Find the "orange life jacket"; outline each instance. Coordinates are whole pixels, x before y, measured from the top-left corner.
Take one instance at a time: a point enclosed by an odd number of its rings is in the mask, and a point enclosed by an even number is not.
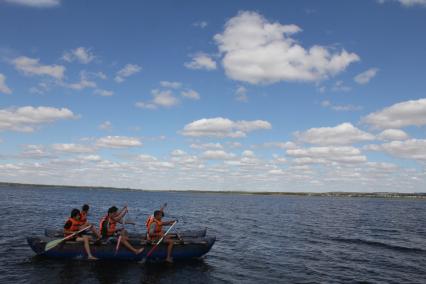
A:
[[[72,232],[76,232],[80,230],[81,221],[80,223],[80,221],[70,217],[67,221],[67,222],[71,222],[71,227],[65,230],[70,232],[64,232],[64,235],[67,236],[72,234]]]
[[[87,222],[87,213],[83,211],[81,211],[80,214],[80,221],[83,225],[84,224]]]
[[[102,235],[104,230],[106,225],[106,231],[107,237],[111,236],[115,233],[116,229],[116,221],[115,221],[107,215],[101,219],[99,227],[100,229],[100,234]]]
[[[159,221],[152,216],[150,216],[147,221],[147,239],[150,240],[157,237],[161,234],[163,225],[161,221]],[[150,228],[153,223],[155,224],[154,230],[154,234],[150,232]]]

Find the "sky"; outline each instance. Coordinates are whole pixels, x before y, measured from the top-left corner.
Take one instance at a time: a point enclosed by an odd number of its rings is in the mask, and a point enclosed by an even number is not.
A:
[[[206,1],[0,0],[0,182],[119,187],[155,190],[199,190],[299,192],[355,191],[426,192],[426,0],[304,1]]]

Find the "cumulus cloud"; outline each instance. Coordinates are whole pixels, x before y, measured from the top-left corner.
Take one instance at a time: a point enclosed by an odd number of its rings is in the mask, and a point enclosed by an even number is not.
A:
[[[223,146],[219,143],[206,143],[198,144],[194,143],[190,145],[191,148],[196,149],[200,149],[204,150],[209,149],[223,149]]]
[[[99,129],[104,130],[108,130],[108,131],[112,130],[112,123],[110,121],[107,121],[103,122],[103,123],[99,125]]]
[[[222,150],[206,150],[201,156],[201,158],[208,160],[230,160],[235,158],[236,157],[235,154],[226,152]]]
[[[70,109],[65,108],[57,109],[59,108],[47,107],[43,106],[39,107],[25,106],[26,107],[4,109],[0,109],[0,131],[5,130],[17,131],[24,132],[30,132],[34,131],[37,126],[43,124],[50,123],[62,119],[72,119],[77,118]]]
[[[197,21],[199,22],[195,22],[194,21],[193,26],[198,27],[204,29],[206,26],[207,28],[208,23],[205,21]]]
[[[45,146],[41,145],[24,145],[23,148],[22,152],[20,153],[18,157],[20,158],[27,159],[47,159],[55,157],[47,150]]]
[[[178,89],[182,87],[182,83],[178,82],[162,81],[161,80],[160,85],[165,88]]]
[[[407,159],[412,159],[422,161],[426,161],[426,139],[409,139],[411,140],[399,141],[394,141],[380,145],[375,145],[368,150],[375,151],[382,151],[395,157]]]
[[[401,140],[405,140],[409,138],[408,134],[405,132],[399,129],[387,129],[383,131],[377,136],[377,137],[382,140],[391,141]]]
[[[354,77],[354,81],[359,84],[366,84],[373,78],[374,78],[379,70],[378,68],[371,68],[359,74]]]
[[[247,89],[243,86],[238,86],[237,90],[236,88],[235,96],[236,100],[242,102],[248,102]]]
[[[95,150],[91,147],[86,145],[70,143],[67,143],[63,144],[53,144],[52,146],[53,150],[58,151],[56,152],[73,153],[91,153]]]
[[[52,7],[60,5],[61,1],[62,0],[4,0],[5,2],[19,5],[31,7],[41,8],[45,8]]]
[[[272,23],[256,12],[243,11],[226,23],[223,33],[215,35],[214,38],[223,56],[223,64],[226,73],[231,79],[257,84],[268,84],[280,81],[318,81],[335,75],[343,71],[352,63],[360,60],[359,55],[343,50],[337,53],[323,46],[315,45],[306,50],[290,36],[301,31],[297,25],[283,25],[279,23]]]
[[[87,64],[94,60],[96,58],[89,48],[79,47],[72,50],[64,52],[62,59],[68,62],[78,61],[78,62],[83,64]]]
[[[123,82],[125,79],[126,78],[135,74],[141,71],[142,69],[142,67],[138,65],[134,64],[126,64],[122,69],[117,72],[115,77],[114,80],[119,83]]]
[[[68,84],[64,84],[65,87],[70,88],[76,90],[82,90],[88,88],[96,88],[97,86],[96,82],[90,80],[88,77],[87,73],[83,72],[81,72],[80,75],[80,81],[75,83]]]
[[[161,91],[157,89],[155,89],[151,91],[153,98],[150,102],[145,102],[141,101],[136,103],[136,106],[140,108],[151,109],[156,109],[160,107],[170,108],[179,104],[179,99],[175,97],[171,91],[169,90]]]
[[[100,89],[96,89],[94,92],[95,95],[106,96],[113,96],[114,94],[114,92],[109,90]]]
[[[332,109],[332,110],[341,112],[348,111],[358,111],[362,110],[362,108],[361,106],[351,105],[352,104],[344,105],[340,105],[334,104],[331,102],[327,100],[325,100],[321,102],[321,106],[323,107]]]
[[[325,145],[349,145],[354,143],[373,140],[375,139],[374,135],[370,134],[359,129],[355,127],[350,123],[342,123],[342,124],[332,127],[311,128],[304,132],[296,132],[295,135],[300,141],[312,144]]]
[[[5,80],[6,82],[6,77],[2,74],[0,72],[0,93],[9,94],[13,93],[12,92],[12,90],[7,86]]]
[[[214,70],[218,67],[216,67],[216,62],[208,55],[203,53],[199,53],[195,55],[192,58],[191,62],[184,63],[184,66],[189,69],[199,69],[210,70]]]
[[[383,4],[383,3],[391,1],[398,2],[402,5],[407,7],[418,6],[416,5],[422,6],[426,6],[426,0],[378,0],[379,3]]]
[[[142,142],[137,138],[133,137],[119,136],[107,136],[105,137],[100,138],[96,141],[96,145],[97,147],[108,148],[121,148],[138,147],[142,146]]]
[[[377,128],[383,129],[390,128],[401,128],[407,126],[413,125],[418,126],[426,125],[426,98],[415,100],[411,100],[403,102],[398,103],[391,106],[370,114],[362,118],[362,122],[369,124]]]
[[[34,75],[43,75],[52,77],[56,79],[61,79],[64,77],[65,67],[60,65],[41,65],[38,58],[31,58],[24,56],[20,56],[11,61],[16,69],[24,74],[29,76]]]
[[[267,129],[271,129],[271,125],[269,122],[261,120],[249,121],[233,121],[227,118],[217,117],[218,118],[202,119],[198,120],[190,123],[185,126],[181,133],[185,136],[202,137],[200,136],[214,137],[218,137],[222,138],[227,137],[236,138],[245,137],[248,133],[256,130]]]
[[[332,146],[330,147],[315,147],[305,148],[289,149],[286,151],[287,155],[297,159],[305,158],[304,163],[326,163],[330,162],[347,163],[362,163],[367,161],[366,156],[362,155],[361,151],[355,147],[349,146]]]
[[[182,97],[194,100],[199,100],[200,98],[200,97],[199,93],[194,90],[190,89],[189,90],[183,91],[182,90],[181,95]]]

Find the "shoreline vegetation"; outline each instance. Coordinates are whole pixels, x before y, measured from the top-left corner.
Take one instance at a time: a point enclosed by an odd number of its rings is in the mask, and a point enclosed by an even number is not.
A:
[[[152,190],[128,188],[107,187],[99,186],[80,186],[58,185],[32,184],[18,183],[0,182],[0,189],[5,187],[28,188],[40,188],[71,189],[94,190],[100,189],[117,190],[131,191],[154,192],[190,193],[201,193],[224,194],[258,195],[278,195],[291,196],[336,197],[357,197],[380,198],[399,198],[422,199],[426,199],[426,192],[416,193],[383,192],[266,192],[244,191],[219,191],[187,190]]]

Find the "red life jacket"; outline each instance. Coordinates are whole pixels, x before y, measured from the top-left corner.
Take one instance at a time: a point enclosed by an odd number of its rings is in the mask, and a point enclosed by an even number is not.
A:
[[[83,211],[81,211],[80,214],[80,221],[83,225],[84,224],[87,222],[87,213]]]
[[[101,219],[99,226],[100,230],[100,234],[103,234],[104,229],[105,231],[105,226],[107,226],[106,229],[107,235],[105,236],[109,237],[113,235],[115,233],[116,229],[116,221],[115,221],[107,215]]]
[[[150,216],[147,221],[147,239],[149,240],[157,238],[161,234],[163,225],[161,221],[159,221],[152,216]],[[153,223],[155,224],[154,230],[154,234],[150,232],[150,228]]]
[[[65,230],[69,232],[64,232],[65,237],[66,236],[70,235],[74,232],[76,232],[80,230],[81,221],[80,223],[80,221],[70,217],[67,221],[67,222],[71,222],[71,227]]]

